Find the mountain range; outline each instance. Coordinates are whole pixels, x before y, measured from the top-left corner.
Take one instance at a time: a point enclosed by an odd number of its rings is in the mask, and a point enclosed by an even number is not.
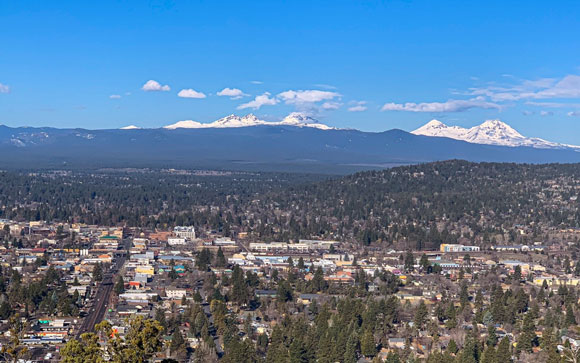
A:
[[[99,130],[16,127],[0,126],[0,168],[18,168],[23,169],[52,168],[153,167],[224,169],[232,170],[293,171],[342,174],[369,169],[442,160],[457,159],[480,162],[563,163],[580,162],[580,152],[575,147],[548,142],[540,139],[525,138],[505,124],[498,121],[488,121],[468,132],[456,127],[449,127],[433,121],[412,133],[396,129],[382,132],[365,132],[357,130],[332,128],[302,114],[292,114],[279,122],[262,121],[252,114],[242,117],[232,115],[208,124],[191,121],[182,121],[162,128],[146,129],[133,126],[122,129]],[[447,129],[455,130],[456,134],[450,135]]]
[[[333,128],[321,123],[317,120],[305,114],[294,112],[289,115],[279,122],[270,122],[261,120],[253,114],[249,114],[242,117],[233,114],[210,123],[202,123],[191,120],[180,121],[170,125],[164,126],[165,129],[173,129],[188,128],[192,129],[203,128],[233,128],[257,126],[285,126],[308,127],[326,130],[334,129]]]
[[[552,142],[537,138],[532,138],[523,136],[509,125],[499,120],[488,120],[477,126],[470,128],[464,128],[457,126],[448,126],[437,120],[432,120],[423,126],[411,132],[413,134],[434,137],[445,137],[472,143],[516,147],[524,146],[529,147],[547,149],[576,149],[580,150],[580,146],[569,145]]]

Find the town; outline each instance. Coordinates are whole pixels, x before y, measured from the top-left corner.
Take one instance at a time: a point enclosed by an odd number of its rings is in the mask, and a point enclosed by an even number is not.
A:
[[[540,239],[529,244],[498,245],[488,248],[459,244],[441,244],[438,250],[362,250],[337,241],[316,239],[278,242],[255,242],[243,231],[230,238],[211,230],[198,230],[190,226],[177,226],[168,230],[11,220],[0,220],[3,243],[0,252],[2,265],[0,317],[2,321],[2,354],[7,359],[94,361],[132,354],[145,361],[210,362],[222,359],[229,362],[256,361],[310,361],[314,355],[319,361],[368,362],[374,361],[489,362],[512,360],[557,362],[566,355],[578,355],[580,314],[577,287],[580,283],[580,265],[577,261],[580,228],[551,229],[549,242]],[[145,341],[131,352],[123,351],[116,342],[139,339]],[[515,226],[525,236],[525,226]]]

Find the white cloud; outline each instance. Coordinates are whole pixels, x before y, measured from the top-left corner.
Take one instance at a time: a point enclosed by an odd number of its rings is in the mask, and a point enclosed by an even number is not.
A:
[[[552,116],[553,114],[553,112],[549,111],[542,110],[541,112],[540,110],[540,115],[543,116]]]
[[[313,86],[320,88],[332,90],[336,90],[338,88],[336,87],[331,85],[325,84],[314,84]]]
[[[255,99],[249,102],[242,104],[237,107],[237,109],[241,109],[252,108],[252,109],[256,110],[266,105],[274,105],[278,103],[279,102],[278,100],[274,98],[270,98],[270,92],[266,92],[263,94],[255,97]]]
[[[204,93],[196,91],[192,89],[183,89],[178,93],[178,97],[185,98],[190,98],[201,99],[206,98],[206,95]]]
[[[7,85],[0,83],[0,93],[10,93],[10,87]]]
[[[452,99],[445,102],[417,103],[408,102],[403,104],[391,103],[387,103],[380,109],[383,111],[397,111],[420,112],[462,112],[473,108],[494,109],[501,110],[501,106],[495,103],[485,101],[485,100],[482,96],[466,100],[458,100]]]
[[[351,112],[362,112],[366,110],[367,110],[366,101],[357,101],[359,102],[355,102],[355,105],[348,108],[348,111]]]
[[[525,110],[521,112],[523,113],[522,114],[525,116],[530,116],[534,114],[534,112],[532,111]]]
[[[170,86],[168,85],[162,85],[158,82],[154,80],[149,80],[142,86],[142,90],[145,91],[170,91]]]
[[[576,75],[568,75],[551,87],[549,87],[541,91],[537,92],[536,97],[539,98],[580,98],[580,76]]]
[[[262,81],[254,80],[253,81],[249,82],[253,84],[260,85],[264,83]]]
[[[573,117],[580,117],[580,111],[571,111],[567,113],[568,116]]]
[[[550,78],[542,78],[535,80],[524,80],[517,84],[502,86],[492,85],[487,87],[470,89],[470,94],[479,96],[481,95],[489,97],[492,101],[515,101],[527,99],[573,99],[580,98],[580,75],[567,75],[560,79]]]
[[[227,96],[231,98],[232,99],[238,99],[248,95],[239,89],[235,88],[227,88],[227,87],[222,90],[218,92],[217,93],[218,96]]]
[[[336,92],[316,90],[300,90],[296,91],[292,90],[288,90],[277,95],[277,97],[284,101],[287,104],[300,104],[313,103],[330,100],[340,96],[340,94]]]
[[[111,99],[120,99],[121,97],[121,95],[115,94],[111,95],[108,97]]]
[[[362,105],[356,105],[358,106],[353,106],[348,108],[348,111],[351,112],[359,112],[366,111],[367,109],[367,107]]]
[[[325,110],[335,110],[341,107],[342,105],[341,103],[337,102],[325,102],[320,106]]]

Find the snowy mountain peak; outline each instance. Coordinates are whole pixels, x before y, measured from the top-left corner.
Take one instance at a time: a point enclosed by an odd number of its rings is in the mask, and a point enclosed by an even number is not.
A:
[[[249,114],[242,117],[232,114],[210,123],[201,123],[189,120],[185,121],[180,121],[174,124],[163,127],[166,129],[191,128],[229,128],[246,127],[262,125],[277,126],[286,126],[309,127],[327,130],[332,128],[319,122],[313,118],[304,114],[294,112],[287,116],[283,121],[277,122],[270,122],[261,120],[253,114]]]
[[[305,114],[297,112],[293,112],[287,116],[283,119],[282,123],[289,124],[300,124],[319,123],[317,120]]]
[[[435,128],[448,127],[444,123],[438,120],[434,119],[430,121],[423,127],[430,127]]]
[[[178,121],[177,123],[165,126],[164,127],[165,129],[169,129],[190,128],[202,128],[203,124],[196,121],[190,120],[186,120],[182,121]]]
[[[122,127],[119,129],[126,130],[133,130],[140,129],[142,128],[135,125],[130,125],[128,126]]]
[[[515,136],[524,137],[510,126],[507,124],[499,120],[487,120],[477,127],[481,130],[489,130],[495,133],[504,133]]]
[[[432,136],[443,137],[448,137],[458,139],[465,129],[455,126],[448,126],[440,121],[433,119],[426,124],[419,128],[413,131],[412,133],[418,135]]]
[[[333,128],[321,123],[317,120],[310,116],[306,114],[298,112],[293,112],[284,118],[280,123],[276,123],[280,125],[285,125],[301,127],[309,127],[321,129],[326,130],[333,129]]]
[[[448,126],[436,120],[433,120],[423,126],[411,132],[416,135],[430,136],[435,137],[445,137],[464,141],[472,143],[515,147],[522,146],[538,148],[561,149],[580,149],[578,146],[568,145],[551,142],[537,138],[529,138],[524,136],[507,124],[499,120],[487,120],[481,124],[468,129],[457,126]]]

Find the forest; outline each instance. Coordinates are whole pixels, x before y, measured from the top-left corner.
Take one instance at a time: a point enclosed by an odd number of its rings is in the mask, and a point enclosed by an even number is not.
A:
[[[514,242],[519,238],[516,230],[520,225],[531,229],[529,236],[538,239],[547,228],[576,228],[580,226],[579,186],[580,164],[550,164],[538,165],[495,163],[475,163],[453,160],[363,172],[340,178],[308,174],[234,173],[200,175],[196,173],[170,173],[161,170],[135,171],[79,171],[34,173],[14,172],[0,172],[0,218],[19,220],[41,220],[165,229],[178,225],[192,225],[201,230],[214,231],[233,236],[240,232],[247,232],[251,238],[263,240],[295,240],[301,238],[328,238],[378,247],[401,243],[413,249],[437,248],[440,243],[453,243],[459,240],[482,245]]]

